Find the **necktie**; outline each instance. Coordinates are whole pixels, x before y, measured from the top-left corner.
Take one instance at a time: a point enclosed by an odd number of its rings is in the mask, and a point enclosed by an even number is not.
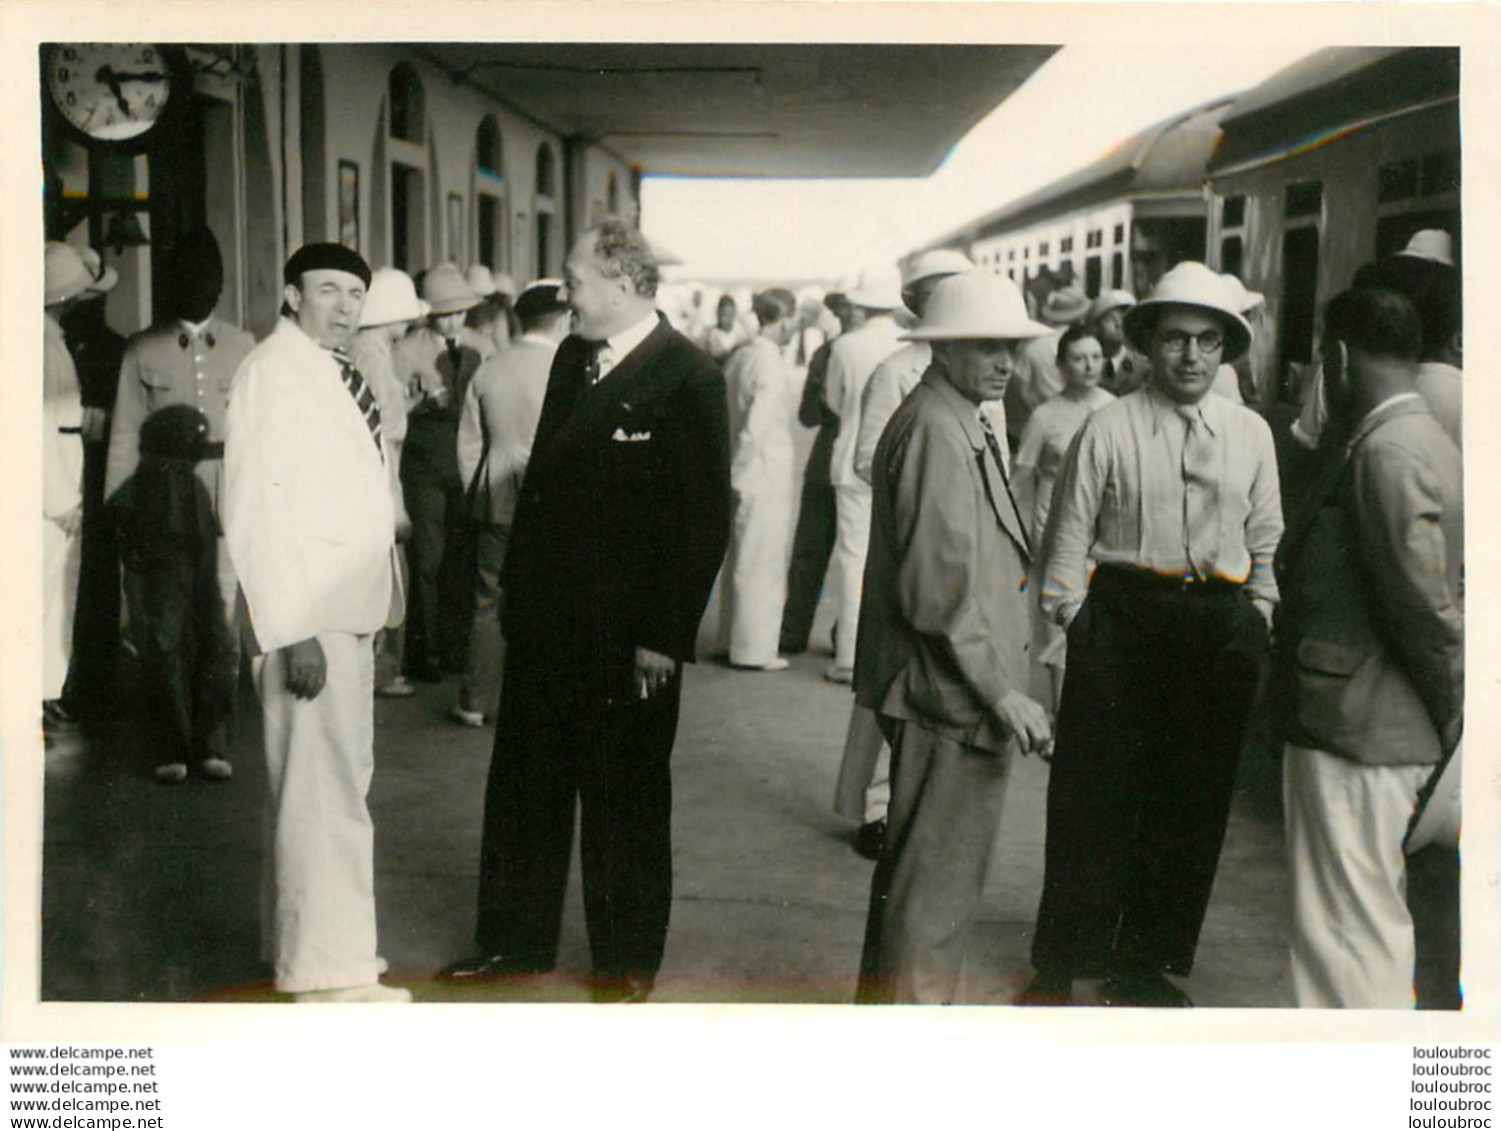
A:
[[[1000,473],[1003,486],[1018,527],[1022,534],[1023,543],[1029,555],[1031,551],[1030,540],[1027,534],[1026,524],[1023,520],[1011,489],[1002,450],[990,420],[984,414],[978,414],[978,419],[987,445]]]
[[[1184,550],[1191,569],[1199,578],[1207,578],[1218,557],[1218,446],[1199,405],[1180,406],[1179,411],[1187,426],[1182,459],[1182,473],[1184,485]]]
[[[604,339],[599,341],[590,341],[586,343],[585,364],[584,369],[586,381],[586,386],[591,387],[601,378],[601,355],[606,346]]]
[[[366,422],[378,451],[381,451],[381,440],[382,426],[380,410],[374,394],[346,351],[342,348],[335,348],[332,352],[341,369],[341,375],[347,388]]]

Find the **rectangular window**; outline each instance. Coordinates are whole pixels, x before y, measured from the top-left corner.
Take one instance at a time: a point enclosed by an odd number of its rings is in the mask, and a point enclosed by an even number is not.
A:
[[[1283,363],[1278,369],[1286,374],[1288,362],[1306,366],[1311,362],[1313,353],[1319,256],[1319,233],[1317,227],[1303,226],[1287,230],[1283,239],[1282,303],[1279,332]]]
[[[1390,162],[1380,166],[1378,172],[1378,201],[1382,203],[1394,202],[1411,198],[1417,194],[1419,178],[1419,164],[1416,158],[1402,161]]]
[[[1461,157],[1460,150],[1456,148],[1426,155],[1422,158],[1420,184],[1419,192],[1426,197],[1459,190],[1461,181]]]
[[[1220,258],[1220,269],[1222,273],[1232,274],[1240,278],[1243,265],[1243,245],[1242,238],[1238,235],[1225,238],[1222,242]]]
[[[1117,251],[1112,254],[1111,263],[1111,270],[1112,288],[1119,289],[1123,286],[1124,274],[1124,260],[1121,252]]]
[[[1125,239],[1125,224],[1118,224],[1114,226],[1113,243],[1118,245],[1124,243]]]
[[[1088,233],[1086,239],[1086,249],[1092,249],[1100,248],[1102,246],[1103,234],[1103,230],[1095,230]]]
[[[1285,214],[1287,219],[1320,214],[1322,207],[1322,184],[1319,180],[1288,185],[1286,189]]]
[[[1246,199],[1245,194],[1239,194],[1234,196],[1226,197],[1223,204],[1222,217],[1222,227],[1233,228],[1242,226],[1245,221]]]
[[[487,194],[481,194],[478,199],[479,206],[477,219],[478,233],[478,252],[480,262],[488,268],[494,269],[497,264],[495,252],[497,241],[497,199]]]
[[[1060,251],[1067,254],[1073,250],[1074,241],[1073,237],[1065,237],[1060,242]]]
[[[1085,277],[1085,285],[1087,297],[1094,298],[1099,295],[1102,283],[1102,261],[1100,255],[1092,255],[1086,260]]]
[[[1038,247],[1038,252],[1039,258],[1047,257],[1050,253],[1050,242],[1041,242]]]

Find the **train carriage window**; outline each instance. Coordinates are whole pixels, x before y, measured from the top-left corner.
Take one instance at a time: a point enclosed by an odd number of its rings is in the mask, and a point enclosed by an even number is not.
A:
[[[1246,198],[1244,194],[1224,198],[1222,213],[1222,228],[1234,228],[1243,226],[1245,222],[1246,204]]]
[[[1461,183],[1461,151],[1457,148],[1424,155],[1421,166],[1420,194],[1426,196],[1436,195],[1459,190]]]
[[[1378,202],[1385,203],[1409,199],[1417,195],[1419,179],[1419,164],[1416,158],[1386,163],[1380,166],[1378,172]]]
[[[1099,295],[1102,283],[1102,261],[1100,255],[1092,255],[1086,260],[1085,277],[1085,287],[1088,297],[1093,298]]]
[[[1279,340],[1282,352],[1280,371],[1285,374],[1289,364],[1305,365],[1311,363],[1313,354],[1319,255],[1319,229],[1312,226],[1302,226],[1287,230],[1283,238],[1282,302],[1279,330]]]
[[[1220,256],[1220,272],[1240,277],[1243,264],[1243,242],[1239,234],[1225,238],[1222,242]]]
[[[1290,218],[1318,215],[1322,208],[1322,181],[1311,181],[1291,184],[1286,187],[1285,208],[1285,217]]]

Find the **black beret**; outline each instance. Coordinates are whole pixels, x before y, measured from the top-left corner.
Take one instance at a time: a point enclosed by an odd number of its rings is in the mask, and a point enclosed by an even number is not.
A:
[[[337,270],[359,277],[367,288],[371,282],[371,271],[365,260],[356,252],[341,244],[328,242],[306,244],[290,257],[284,268],[284,282],[290,285],[298,285],[303,274],[315,270]]]

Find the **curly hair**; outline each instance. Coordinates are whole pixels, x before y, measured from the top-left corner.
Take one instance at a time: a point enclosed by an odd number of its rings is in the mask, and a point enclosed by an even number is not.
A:
[[[618,220],[607,220],[589,230],[593,235],[593,257],[601,273],[608,278],[628,277],[632,282],[635,293],[644,298],[655,297],[660,279],[660,273],[654,252],[639,231]]]

